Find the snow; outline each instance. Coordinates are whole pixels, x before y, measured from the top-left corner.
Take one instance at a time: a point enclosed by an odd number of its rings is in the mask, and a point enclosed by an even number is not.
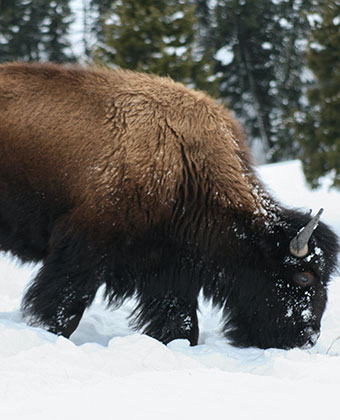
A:
[[[221,62],[221,64],[225,66],[229,64],[233,61],[234,57],[234,53],[233,52],[232,47],[228,46],[224,46],[216,52],[215,57],[215,59]]]
[[[176,340],[166,346],[155,340],[129,330],[127,317],[134,303],[130,301],[116,311],[106,310],[99,293],[93,306],[86,312],[80,325],[70,340],[55,336],[41,329],[29,327],[23,322],[19,309],[20,302],[25,286],[38,267],[20,265],[4,255],[0,260],[0,375],[0,419],[10,420],[127,419],[239,419],[335,419],[339,418],[337,402],[340,392],[340,283],[338,277],[330,285],[328,307],[323,319],[322,333],[316,346],[308,350],[295,349],[288,351],[281,350],[237,349],[228,344],[219,333],[219,312],[201,301],[199,345],[191,348],[186,340]],[[326,208],[321,220],[328,221],[340,235],[340,218],[336,216],[340,205],[340,193],[329,189],[330,181],[325,179],[321,188],[311,192],[305,184],[299,161],[263,166],[258,171],[275,195],[288,205],[316,210]]]

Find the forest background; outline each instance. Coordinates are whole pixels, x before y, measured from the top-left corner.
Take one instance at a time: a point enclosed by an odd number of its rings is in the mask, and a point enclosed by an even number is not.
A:
[[[335,187],[340,188],[340,0],[97,0],[0,0],[0,62],[13,61],[51,61],[59,63],[104,64],[113,68],[120,67],[166,75],[191,87],[204,90],[231,109],[244,127],[258,164],[299,158],[302,162],[305,176],[312,187],[317,187],[322,177],[327,174]]]

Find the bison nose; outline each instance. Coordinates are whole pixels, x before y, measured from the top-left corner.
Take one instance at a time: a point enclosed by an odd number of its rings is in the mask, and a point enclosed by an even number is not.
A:
[[[314,346],[316,343],[320,335],[320,330],[318,329],[316,330],[310,327],[305,330],[304,339],[305,345],[304,343],[303,348],[308,349]]]

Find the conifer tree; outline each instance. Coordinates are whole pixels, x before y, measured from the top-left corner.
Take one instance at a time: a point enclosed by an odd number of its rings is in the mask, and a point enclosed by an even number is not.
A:
[[[89,4],[89,8],[88,12],[92,17],[93,21],[92,22],[92,27],[91,29],[95,36],[97,40],[103,42],[105,38],[105,18],[111,10],[112,0],[86,0]]]
[[[221,63],[219,69],[223,74],[220,87],[222,95],[231,101],[233,110],[245,121],[251,137],[260,137],[267,154],[272,146],[270,132],[269,109],[273,108],[273,99],[269,93],[269,82],[274,79],[274,67],[271,58],[272,40],[269,34],[268,26],[273,22],[272,2],[260,0],[258,2],[233,0],[218,1],[215,11],[218,35],[216,48],[220,51],[217,56]]]
[[[340,187],[340,68],[340,0],[324,0],[322,8],[314,15],[313,28],[309,44],[309,49],[306,63],[315,76],[315,82],[312,88],[307,93],[309,108],[306,112],[296,112],[296,136],[302,148],[301,156],[306,177],[312,186],[317,186],[321,176],[328,174],[332,177],[334,186]]]
[[[188,0],[176,1],[178,0],[127,0],[123,1],[115,0],[112,4],[113,13],[107,16],[105,27],[105,41],[95,53],[96,61],[103,62],[108,65],[137,70],[150,72],[161,75],[169,75],[176,80],[201,88],[212,91],[214,83],[208,80],[212,73],[212,62],[204,55],[200,53],[195,35],[197,31],[198,23],[195,13],[195,6]]]
[[[46,19],[46,30],[45,37],[42,38],[44,42],[44,48],[46,51],[49,61],[58,62],[62,62],[74,60],[74,58],[69,50],[70,46],[70,40],[67,38],[69,26],[72,20],[71,15],[71,10],[69,5],[70,1],[68,0],[54,0],[49,2],[48,15]]]
[[[305,93],[311,83],[311,78],[306,76],[306,56],[307,40],[311,29],[308,16],[312,11],[315,5],[320,3],[320,0],[288,0],[280,2],[276,6],[276,19],[278,19],[281,28],[279,37],[275,37],[279,42],[274,60],[275,76],[275,80],[271,82],[271,91],[275,98],[275,106],[271,113],[271,127],[274,144],[271,154],[274,160],[281,160],[289,158],[297,158],[300,151],[300,145],[295,139],[293,110],[298,109],[302,110],[305,109]]]
[[[293,138],[293,131],[289,123],[291,119],[290,109],[298,106],[304,86],[303,78],[304,50],[303,40],[309,30],[308,23],[304,17],[310,8],[310,2],[303,0],[272,1],[268,0],[217,0],[214,12],[215,16],[212,26],[212,34],[209,38],[211,43],[215,45],[216,57],[219,62],[217,69],[222,76],[220,86],[221,96],[227,100],[245,126],[250,139],[260,139],[268,161],[274,161],[295,156],[298,150]]]
[[[52,61],[61,62],[69,60],[71,54],[66,52],[69,46],[69,42],[67,38],[68,27],[71,22],[71,11],[69,5],[69,0],[55,0],[51,1],[41,0],[0,0],[0,62],[15,60],[24,60],[28,61],[44,59]]]

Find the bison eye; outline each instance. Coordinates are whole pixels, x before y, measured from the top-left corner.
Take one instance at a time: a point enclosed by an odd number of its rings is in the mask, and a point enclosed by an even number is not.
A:
[[[314,275],[308,272],[301,272],[299,273],[295,273],[293,277],[294,282],[301,287],[302,287],[304,288],[309,286],[313,283],[314,279]]]

